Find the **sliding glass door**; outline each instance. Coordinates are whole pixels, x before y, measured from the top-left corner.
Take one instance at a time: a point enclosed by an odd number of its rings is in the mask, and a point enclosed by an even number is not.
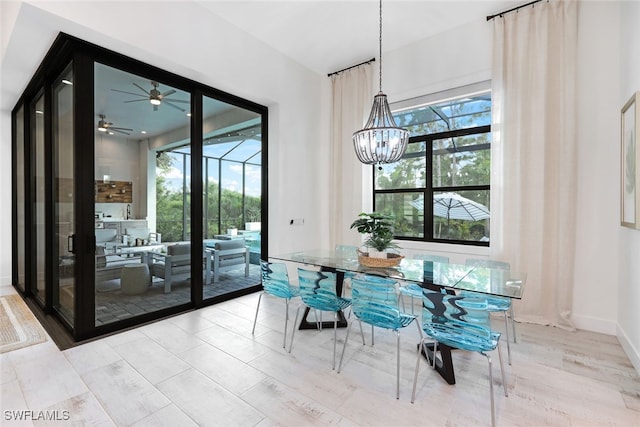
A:
[[[70,64],[56,81],[53,86],[52,142],[53,148],[53,173],[52,188],[54,234],[52,248],[54,255],[50,258],[57,261],[53,267],[53,296],[52,305],[69,327],[73,328],[75,316],[76,279],[75,275],[76,257],[75,253],[76,223],[75,206],[76,198],[74,186],[75,181],[74,128],[73,72]]]
[[[76,341],[104,334],[260,289],[259,259],[266,245],[262,227],[266,218],[266,171],[262,167],[266,145],[267,108],[69,36],[60,35],[12,112],[13,136],[13,284],[28,298],[33,297],[44,314],[55,314]]]
[[[94,212],[95,234],[95,327],[152,313],[191,302],[192,272],[189,196],[190,192],[190,175],[189,163],[180,152],[189,152],[191,145],[190,94],[154,78],[130,73],[95,62],[94,108],[95,112],[95,193]]]

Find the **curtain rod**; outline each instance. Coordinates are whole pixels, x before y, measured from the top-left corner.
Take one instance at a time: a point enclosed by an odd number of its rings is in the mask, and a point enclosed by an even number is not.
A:
[[[353,68],[358,67],[362,65],[368,64],[372,62],[375,62],[375,57],[363,62],[346,68],[339,70],[335,72],[330,73],[326,76],[330,77],[333,75],[335,75],[343,72]]]
[[[497,17],[501,17],[505,14],[515,11],[516,11],[522,8],[533,5],[543,0],[535,0],[530,2],[510,9],[496,14],[487,16],[485,20],[489,21]]]

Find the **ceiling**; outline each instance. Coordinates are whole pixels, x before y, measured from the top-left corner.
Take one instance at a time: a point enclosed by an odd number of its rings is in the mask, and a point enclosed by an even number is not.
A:
[[[156,35],[159,45],[171,39],[170,32],[184,32],[197,34],[189,25],[189,14],[208,12],[217,16],[260,40],[265,44],[316,73],[327,74],[378,56],[379,5],[376,0],[334,1],[300,0],[295,1],[241,0],[228,1],[208,0],[179,0],[183,16],[166,28],[172,30],[165,35]],[[501,0],[432,1],[428,0],[384,0],[383,5],[383,52],[396,49],[473,22],[484,22],[487,15],[506,10],[527,1]],[[36,14],[38,1],[28,2],[37,7],[30,10],[25,19],[18,20],[11,32],[11,48],[3,52],[1,97],[1,108],[11,109],[55,35],[62,28],[84,25],[103,32],[93,13],[93,3],[80,3],[59,16]],[[150,87],[150,82],[139,78],[106,73],[96,81],[96,125],[102,113],[115,126],[135,129],[131,137],[143,130],[156,134],[176,127],[188,120],[182,111],[164,106],[155,111],[145,102],[126,102],[136,98],[135,94],[144,95],[134,82],[145,88]],[[140,23],[140,35],[146,34],[147,19],[161,10],[163,1],[130,0],[108,2],[108,9],[102,9],[112,16],[126,17],[130,21]],[[154,122],[131,121],[141,108]],[[3,15],[9,13],[12,2],[4,3],[0,0]],[[173,99],[187,99],[187,93],[175,93]],[[132,92],[128,96],[113,89]],[[6,48],[8,39],[4,37],[2,47]],[[28,56],[24,55],[25,50],[33,53]]]
[[[374,0],[336,1],[299,0],[295,1],[236,1],[199,1],[201,5],[236,26],[261,40],[266,44],[310,69],[323,74],[333,72],[378,56],[379,22],[379,2]],[[382,5],[383,11],[383,52],[395,49],[478,20],[485,21],[487,16],[528,2],[524,0],[412,0],[384,0]]]
[[[233,1],[198,1],[203,7],[315,72],[326,74],[378,56],[379,2],[374,0],[346,1],[252,1],[237,0]],[[412,1],[384,0],[383,5],[383,50],[392,50],[477,20],[486,20],[485,16],[514,6],[514,1]],[[136,82],[146,89],[150,82],[120,72],[112,73],[106,72],[96,79],[96,113],[105,114],[114,125],[134,128],[131,138],[140,138],[140,130],[148,131],[147,137],[186,125],[188,118],[175,109],[162,106],[154,113],[148,102],[130,103],[135,96],[112,91],[116,89],[140,94],[140,90],[132,84]],[[188,99],[188,93],[171,95],[175,99]],[[180,103],[179,107],[190,108]]]

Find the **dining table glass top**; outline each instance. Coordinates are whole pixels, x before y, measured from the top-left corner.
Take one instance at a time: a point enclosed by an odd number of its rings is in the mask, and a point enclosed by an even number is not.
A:
[[[271,260],[293,262],[346,272],[371,274],[424,285],[432,285],[455,290],[473,291],[492,295],[518,299],[522,298],[526,277],[525,273],[460,264],[426,261],[415,259],[403,258],[398,266],[385,268],[374,268],[365,266],[359,263],[356,254],[351,255],[330,250],[307,250],[270,256]]]

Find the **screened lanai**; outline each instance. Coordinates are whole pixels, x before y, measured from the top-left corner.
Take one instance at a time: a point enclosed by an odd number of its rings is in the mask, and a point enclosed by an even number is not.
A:
[[[252,263],[257,264],[260,256],[261,204],[261,170],[262,166],[261,145],[261,127],[259,117],[234,126],[209,132],[203,139],[203,203],[204,239],[243,237],[250,248],[252,256]],[[158,169],[157,182],[157,227],[164,240],[171,241],[189,240],[188,208],[191,146],[187,145],[160,152],[157,158]],[[177,198],[182,198],[178,203],[170,203]]]

